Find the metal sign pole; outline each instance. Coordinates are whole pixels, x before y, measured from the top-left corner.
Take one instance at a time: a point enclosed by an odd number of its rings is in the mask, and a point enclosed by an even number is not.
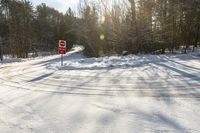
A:
[[[61,54],[61,66],[63,66],[63,54]]]
[[[0,38],[0,61],[3,61],[3,43],[1,37]]]

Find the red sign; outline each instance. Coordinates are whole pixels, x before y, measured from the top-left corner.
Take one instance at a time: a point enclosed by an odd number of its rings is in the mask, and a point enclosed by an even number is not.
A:
[[[60,53],[58,54],[66,54],[66,48],[59,48],[58,52]]]
[[[59,40],[59,47],[66,48],[66,41],[64,40]]]
[[[66,54],[66,41],[64,40],[59,40],[59,46],[58,53],[64,55],[62,54]]]

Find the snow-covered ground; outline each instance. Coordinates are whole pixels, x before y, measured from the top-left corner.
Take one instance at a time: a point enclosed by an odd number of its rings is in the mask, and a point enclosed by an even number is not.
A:
[[[60,67],[60,56],[58,55],[41,58],[32,59],[16,63],[9,63],[0,65],[0,133],[94,133],[149,133],[153,132],[158,133],[168,132],[173,133],[200,133],[200,57],[191,55],[151,55],[135,56],[95,58],[86,58],[80,53],[81,47],[67,54],[64,58],[64,66]]]

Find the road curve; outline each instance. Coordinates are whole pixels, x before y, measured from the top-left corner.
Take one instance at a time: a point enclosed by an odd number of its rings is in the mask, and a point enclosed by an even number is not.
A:
[[[152,62],[142,66],[127,68],[100,69],[62,70],[48,69],[51,63],[59,62],[61,56],[56,56],[36,59],[19,63],[8,64],[0,66],[0,132],[10,133],[15,132],[41,132],[45,133],[88,132],[92,133],[117,132],[123,133],[142,132],[200,132],[199,123],[200,109],[199,105],[200,97],[200,64],[199,59],[181,60],[175,60],[167,59],[163,62]],[[73,56],[78,51],[74,51],[65,56],[65,61],[71,60]]]

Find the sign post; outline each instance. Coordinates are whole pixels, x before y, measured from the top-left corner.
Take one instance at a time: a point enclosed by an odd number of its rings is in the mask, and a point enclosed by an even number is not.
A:
[[[0,35],[0,61],[3,61],[3,41]]]
[[[63,54],[61,54],[61,66],[63,66]]]
[[[66,41],[64,40],[59,40],[59,46],[58,53],[61,54],[61,66],[63,66],[63,55],[66,54]]]

